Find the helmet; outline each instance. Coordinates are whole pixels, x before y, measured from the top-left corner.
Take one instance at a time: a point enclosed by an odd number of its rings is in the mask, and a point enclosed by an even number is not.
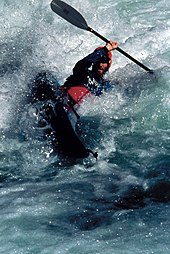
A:
[[[108,69],[109,69],[112,63],[112,52],[111,51],[107,51],[107,55],[105,59],[107,61],[108,65]],[[105,46],[100,46],[96,48],[95,51],[98,50],[99,50]]]

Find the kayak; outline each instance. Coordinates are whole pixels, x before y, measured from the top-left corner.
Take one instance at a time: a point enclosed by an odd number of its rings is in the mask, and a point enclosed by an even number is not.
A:
[[[90,149],[86,148],[78,135],[76,131],[76,127],[79,117],[77,113],[73,107],[68,104],[68,97],[66,93],[61,90],[56,78],[55,79],[51,73],[44,72],[40,72],[35,78],[33,82],[32,91],[32,100],[35,105],[41,100],[42,107],[37,110],[40,111],[36,114],[39,116],[39,125],[43,126],[47,125],[46,134],[48,133],[49,137],[52,133],[53,137],[52,142],[53,148],[63,155],[76,158],[84,158],[88,157],[91,152],[96,159],[98,154],[93,152]]]

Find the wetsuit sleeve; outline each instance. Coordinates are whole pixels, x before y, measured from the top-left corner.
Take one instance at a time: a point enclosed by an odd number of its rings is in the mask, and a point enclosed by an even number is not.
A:
[[[73,69],[73,75],[72,75],[69,77],[67,79],[64,85],[65,87],[69,87],[73,85],[76,85],[80,83],[86,83],[87,81],[87,77],[89,74],[89,68],[94,64],[98,62],[100,62],[101,59],[107,56],[107,51],[108,51],[106,47],[103,47],[102,49],[96,50],[81,60],[77,62]]]
[[[95,50],[95,51],[84,58],[84,60],[87,60],[88,62],[95,63],[99,62],[101,59],[107,57],[107,53],[108,51],[106,47],[104,47],[98,50]]]
[[[107,56],[107,51],[108,51],[106,47],[104,47],[98,50],[96,50],[84,58],[82,60],[78,61],[73,70],[73,74],[77,74],[78,72],[82,74],[83,73],[87,74],[88,68],[90,68],[93,63],[101,62],[100,61],[101,59]]]

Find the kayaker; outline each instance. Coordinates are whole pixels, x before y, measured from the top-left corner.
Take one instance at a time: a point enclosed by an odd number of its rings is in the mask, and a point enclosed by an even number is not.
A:
[[[62,87],[67,93],[69,96],[69,103],[73,106],[76,104],[80,104],[85,98],[88,95],[93,94],[97,96],[101,95],[103,91],[107,90],[107,86],[105,80],[103,79],[104,75],[109,69],[112,63],[112,52],[110,52],[118,47],[118,42],[112,40],[104,46],[101,46],[97,48],[90,54],[81,60],[77,62],[73,69],[73,73],[72,75],[68,77],[66,81]]]
[[[42,127],[46,136],[48,137],[52,136],[52,142],[55,149],[56,143],[56,137],[58,146],[65,154],[77,157],[87,157],[91,152],[96,159],[98,154],[85,147],[79,139],[75,131],[77,120],[80,117],[77,113],[76,108],[86,97],[92,94],[98,96],[107,89],[108,82],[104,81],[104,75],[109,69],[112,63],[112,50],[118,48],[118,43],[114,41],[111,41],[104,46],[101,46],[96,49],[90,54],[81,60],[77,62],[73,69],[73,74],[67,78],[64,85],[60,86],[51,73],[45,72],[39,73],[33,82],[33,102],[41,102],[37,111],[38,127]]]

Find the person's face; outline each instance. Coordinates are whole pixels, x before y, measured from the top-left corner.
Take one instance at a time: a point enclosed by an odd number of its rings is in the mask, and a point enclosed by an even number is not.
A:
[[[108,67],[108,63],[104,62],[102,64],[102,62],[98,64],[97,72],[99,75],[103,75],[106,71],[107,73]]]

